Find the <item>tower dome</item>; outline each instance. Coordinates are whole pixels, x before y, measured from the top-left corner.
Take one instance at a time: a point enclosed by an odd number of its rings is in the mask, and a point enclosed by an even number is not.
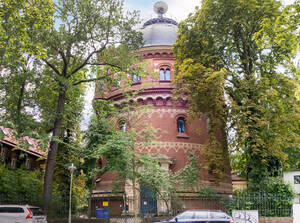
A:
[[[167,11],[168,7],[166,3],[165,3],[161,1],[157,2],[154,6],[154,10],[157,15],[158,13],[158,17],[149,20],[143,24],[143,28],[141,30],[143,34],[143,38],[145,42],[145,47],[154,46],[172,46],[174,43],[176,39],[177,31],[177,23],[175,20],[168,18],[163,17],[163,16]]]

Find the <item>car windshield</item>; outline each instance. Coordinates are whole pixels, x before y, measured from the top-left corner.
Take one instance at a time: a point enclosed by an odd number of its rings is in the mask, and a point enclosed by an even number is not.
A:
[[[44,214],[41,208],[30,208],[30,209],[32,212],[33,216],[37,216],[44,215]]]
[[[194,220],[195,219],[207,219],[208,217],[208,213],[206,212],[195,212]]]
[[[192,219],[194,214],[194,212],[185,212],[181,214],[180,214],[177,216],[175,217],[179,220],[186,219]]]
[[[24,212],[23,208],[19,207],[0,207],[0,213],[24,213]]]

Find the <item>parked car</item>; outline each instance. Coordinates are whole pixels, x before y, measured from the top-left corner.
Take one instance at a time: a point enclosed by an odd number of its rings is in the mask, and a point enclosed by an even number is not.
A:
[[[41,208],[33,206],[25,205],[0,205],[0,223],[47,223],[46,214]]]
[[[172,223],[174,222],[187,223],[234,223],[232,217],[227,214],[224,212],[217,210],[188,210],[184,212],[167,221],[163,221],[160,223]]]

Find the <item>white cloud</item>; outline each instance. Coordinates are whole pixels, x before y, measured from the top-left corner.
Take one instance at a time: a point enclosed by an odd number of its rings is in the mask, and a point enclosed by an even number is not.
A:
[[[183,20],[186,19],[189,14],[195,11],[195,7],[198,6],[202,5],[201,4],[200,0],[171,0],[167,1],[169,8],[168,13],[173,16],[175,17],[178,22]]]

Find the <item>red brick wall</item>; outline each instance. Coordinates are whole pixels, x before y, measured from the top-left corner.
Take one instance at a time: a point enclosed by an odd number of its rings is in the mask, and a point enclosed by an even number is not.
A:
[[[186,118],[188,109],[188,105],[186,101],[178,102],[172,99],[172,91],[174,87],[171,82],[161,81],[159,75],[155,77],[149,75],[140,79],[142,84],[136,84],[132,85],[132,90],[144,89],[135,99],[141,104],[153,105],[150,114],[143,118],[142,122],[151,124],[154,128],[159,129],[157,141],[164,143],[161,148],[157,147],[146,148],[140,149],[155,154],[160,153],[174,160],[171,170],[175,172],[183,168],[188,161],[188,156],[190,151],[199,156],[199,162],[204,164],[204,160],[201,146],[203,146],[208,138],[207,131],[207,119],[204,115],[198,120],[186,120],[186,134],[178,134],[177,129],[177,120],[180,116]],[[174,78],[174,67],[175,59],[173,55],[171,46],[161,46],[157,47],[146,47],[141,50],[142,60],[148,62],[151,71],[159,73],[160,68],[167,66],[171,71],[171,78]],[[117,177],[114,173],[108,172],[101,176],[101,180],[97,184],[97,190],[103,191],[104,190],[110,191],[108,187],[112,187],[111,181]],[[104,99],[111,99],[118,101],[122,99],[122,90],[115,88],[110,91],[104,87],[105,91]],[[225,162],[229,164],[226,170],[227,177],[223,182],[231,185],[230,169],[228,157],[224,157]],[[214,178],[204,169],[202,172],[203,177],[202,181],[209,181]],[[231,187],[222,188],[217,186],[217,191],[223,190],[227,193],[233,192]],[[98,94],[96,89],[94,99],[103,98],[103,94]],[[148,86],[143,84],[148,82]]]

